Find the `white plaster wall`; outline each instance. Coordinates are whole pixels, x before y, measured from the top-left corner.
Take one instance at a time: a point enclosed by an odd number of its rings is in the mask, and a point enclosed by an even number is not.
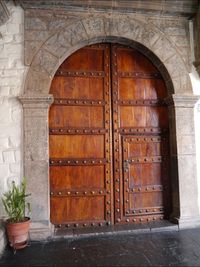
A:
[[[198,192],[199,192],[198,196],[199,210],[200,208],[200,100],[199,100],[196,105],[194,111],[195,132],[196,142],[196,150],[197,168],[197,172],[198,188]],[[192,71],[190,74],[193,90],[194,95],[199,95],[200,97],[200,78],[194,67],[193,67]]]
[[[9,0],[10,1],[6,1],[7,6],[11,15],[6,24],[0,26],[0,100],[0,197],[7,189],[12,180],[19,182],[23,174],[22,169],[22,109],[21,105],[17,99],[18,95],[22,94],[24,80],[26,69],[23,58],[24,48],[24,36],[23,32],[24,26],[24,12],[22,8],[18,6],[15,6],[13,2]],[[4,215],[4,212],[2,207],[2,203],[0,200],[0,217]]]

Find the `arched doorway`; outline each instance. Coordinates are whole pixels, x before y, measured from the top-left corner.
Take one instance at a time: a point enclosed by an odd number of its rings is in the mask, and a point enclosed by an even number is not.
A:
[[[73,54],[61,64],[52,82],[50,92],[54,97],[54,102],[50,109],[49,118],[50,182],[51,222],[57,226],[74,227],[102,226],[106,224],[139,223],[163,219],[169,217],[171,210],[169,148],[168,121],[168,111],[163,99],[168,95],[163,79],[156,67],[143,55],[135,49],[116,44],[98,44],[82,48]]]

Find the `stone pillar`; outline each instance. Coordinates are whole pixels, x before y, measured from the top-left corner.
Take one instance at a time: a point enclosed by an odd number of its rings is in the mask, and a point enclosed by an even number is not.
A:
[[[27,192],[31,192],[31,220],[32,222],[30,231],[32,239],[37,239],[46,238],[51,235],[51,226],[49,218],[50,214],[49,195],[49,168],[48,125],[48,115],[49,107],[53,101],[53,97],[50,95],[40,96],[42,95],[36,96],[25,95],[18,98],[23,106],[24,147],[23,146],[24,154],[24,175],[27,179]]]
[[[166,101],[169,107],[170,129],[171,159],[172,194],[173,200],[173,212],[171,216],[172,221],[178,222],[180,228],[200,226],[200,218],[198,202],[197,170],[196,165],[196,155],[194,121],[194,106],[200,96],[188,95],[175,95],[170,96]]]

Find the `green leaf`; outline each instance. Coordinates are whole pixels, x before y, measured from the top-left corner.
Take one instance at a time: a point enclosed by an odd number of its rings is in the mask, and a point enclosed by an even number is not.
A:
[[[2,202],[6,212],[8,215],[9,219],[13,222],[17,222],[22,221],[24,220],[26,207],[27,207],[28,212],[30,212],[30,203],[28,203],[26,202],[26,198],[30,196],[32,194],[26,194],[26,184],[27,186],[26,180],[24,177],[20,185],[18,187],[13,180],[10,190],[7,191],[9,192],[4,193],[2,198]]]

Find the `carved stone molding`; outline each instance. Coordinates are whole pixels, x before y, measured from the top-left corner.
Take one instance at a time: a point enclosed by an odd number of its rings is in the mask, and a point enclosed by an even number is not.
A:
[[[0,26],[4,24],[8,20],[10,15],[8,10],[4,1],[0,1]]]
[[[165,101],[168,106],[172,106],[186,108],[194,108],[194,106],[200,98],[200,96],[198,95],[182,95],[174,94],[169,97],[165,99]]]
[[[103,12],[107,11],[108,12],[112,11],[117,12],[122,12],[131,13],[135,12],[142,13],[147,13],[159,15],[164,15],[183,16],[190,17],[196,13],[198,5],[198,0],[179,0],[177,4],[172,4],[171,0],[164,0],[166,1],[160,0],[156,1],[148,0],[142,1],[144,0],[124,1],[117,0],[111,1],[96,0],[91,1],[91,0],[80,1],[52,0],[45,1],[35,0],[29,1],[31,0],[18,0],[18,1],[24,9],[33,8],[55,9],[59,9],[71,11],[86,11],[90,10]]]

